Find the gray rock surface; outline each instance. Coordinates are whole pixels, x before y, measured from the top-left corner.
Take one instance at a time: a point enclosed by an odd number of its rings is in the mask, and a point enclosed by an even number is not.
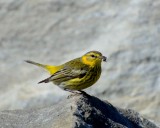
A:
[[[86,90],[88,93],[113,103],[114,105],[125,108],[130,108],[137,111],[145,117],[156,121],[160,121],[160,35],[160,0],[95,0],[38,0],[1,0],[0,3],[0,85],[0,110],[28,109],[40,107],[46,107],[54,104],[63,99],[68,93],[51,84],[37,85],[37,82],[49,76],[43,72],[43,70],[27,64],[22,61],[27,59],[34,60],[38,62],[56,65],[67,61],[73,58],[78,57],[90,50],[98,50],[100,51],[109,58],[108,63],[104,63],[102,75],[99,81],[93,86]]]
[[[132,110],[128,110],[117,108],[113,106],[108,102],[101,101],[101,100],[95,97],[93,97],[87,94],[79,94],[75,96],[73,96],[66,100],[61,101],[59,104],[50,107],[34,110],[16,110],[4,111],[0,112],[0,127],[3,128],[12,128],[10,127],[17,128],[54,128],[100,128],[153,128],[157,128],[159,127],[155,124],[144,118],[137,113]]]

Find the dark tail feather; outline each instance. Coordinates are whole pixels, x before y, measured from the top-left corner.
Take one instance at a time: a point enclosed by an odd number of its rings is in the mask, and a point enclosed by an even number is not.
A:
[[[43,80],[39,82],[38,83],[38,84],[43,83],[48,83],[49,82],[49,78]]]

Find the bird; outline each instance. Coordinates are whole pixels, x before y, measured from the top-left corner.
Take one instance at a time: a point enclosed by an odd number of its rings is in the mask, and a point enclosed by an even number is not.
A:
[[[64,90],[67,91],[74,93],[77,92],[83,92],[82,90],[87,88],[95,84],[100,77],[101,73],[101,63],[102,61],[106,62],[107,61],[107,57],[103,56],[99,51],[89,51],[80,57],[69,61],[63,64],[55,66],[51,65],[41,64],[33,61],[27,60],[25,60],[26,62],[43,68],[49,72],[50,74],[51,75],[47,78],[37,83],[47,83],[52,82],[59,87]]]

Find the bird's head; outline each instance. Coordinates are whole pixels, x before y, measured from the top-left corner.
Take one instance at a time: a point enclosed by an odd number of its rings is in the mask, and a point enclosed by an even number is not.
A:
[[[83,63],[88,65],[92,67],[96,65],[100,65],[102,61],[107,61],[107,57],[103,56],[100,52],[96,51],[91,51],[89,52],[88,52],[82,56],[82,61]]]

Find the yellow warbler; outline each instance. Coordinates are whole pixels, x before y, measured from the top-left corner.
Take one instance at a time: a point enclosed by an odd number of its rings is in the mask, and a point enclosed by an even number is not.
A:
[[[107,58],[97,51],[91,51],[85,54],[81,57],[74,59],[61,65],[56,66],[41,64],[31,61],[27,60],[26,62],[36,65],[45,69],[49,72],[51,76],[39,82],[40,83],[44,83],[53,82],[54,84],[67,91],[73,92],[80,91],[93,85],[99,78],[101,74],[101,64],[102,60],[106,62]]]

